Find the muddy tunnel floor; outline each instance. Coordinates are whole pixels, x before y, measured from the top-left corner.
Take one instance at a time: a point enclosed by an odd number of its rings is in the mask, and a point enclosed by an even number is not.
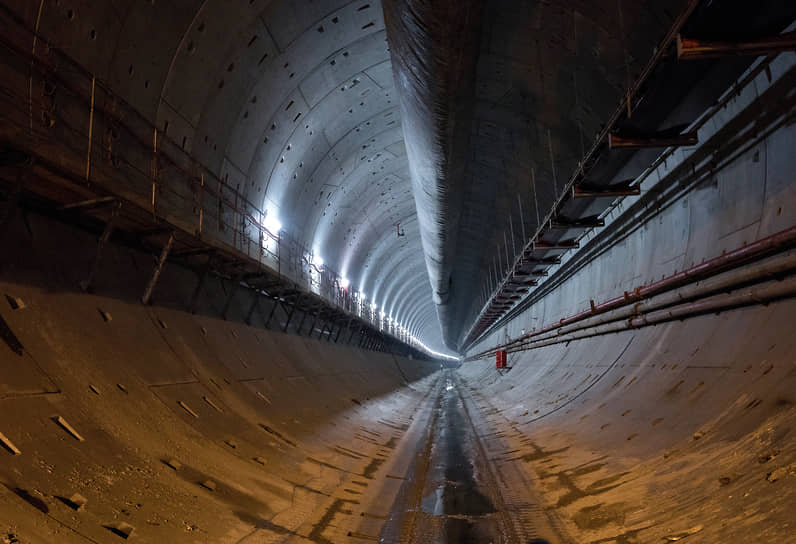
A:
[[[429,410],[429,424],[422,438],[415,444],[415,458],[380,536],[382,542],[477,543],[551,543],[557,541],[553,530],[539,508],[534,507],[531,484],[518,472],[503,469],[497,472],[491,447],[498,447],[499,433],[489,432],[492,428],[468,389],[452,370],[447,370],[438,382],[437,390],[419,410]]]

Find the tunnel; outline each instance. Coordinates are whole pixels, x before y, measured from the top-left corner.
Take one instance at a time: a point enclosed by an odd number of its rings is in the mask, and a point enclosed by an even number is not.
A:
[[[796,543],[796,3],[778,0],[437,0],[0,0],[0,542],[7,544],[163,543],[222,544],[492,543],[497,544]]]

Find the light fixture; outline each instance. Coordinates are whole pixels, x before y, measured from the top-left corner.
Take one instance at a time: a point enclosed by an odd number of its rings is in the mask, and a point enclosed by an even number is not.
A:
[[[324,261],[321,257],[317,255],[313,255],[312,258],[311,264],[318,268],[319,268],[323,267],[324,263]]]
[[[271,234],[278,235],[282,229],[282,225],[274,213],[268,213],[265,218],[264,222],[264,226]]]
[[[348,289],[350,283],[348,279],[346,278],[342,278],[340,282],[341,287],[344,289]]]
[[[374,310],[377,308],[377,305],[375,301],[371,304],[371,309]]]

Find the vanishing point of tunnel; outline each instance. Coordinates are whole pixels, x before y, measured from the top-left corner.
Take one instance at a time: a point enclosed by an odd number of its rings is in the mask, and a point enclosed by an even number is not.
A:
[[[562,544],[733,543],[796,544],[796,1],[770,0],[0,0],[0,544],[368,544]]]

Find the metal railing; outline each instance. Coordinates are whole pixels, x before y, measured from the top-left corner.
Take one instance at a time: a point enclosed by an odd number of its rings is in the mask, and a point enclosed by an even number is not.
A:
[[[271,232],[266,226],[266,212],[252,202],[226,178],[222,179],[185,150],[185,140],[180,144],[169,138],[167,125],[160,129],[112,90],[110,86],[30,29],[12,12],[0,4],[0,20],[5,31],[0,37],[0,64],[6,77],[0,83],[0,142],[36,157],[37,162],[63,174],[92,192],[106,194],[150,212],[154,221],[162,221],[213,246],[238,252],[339,308],[369,322],[379,330],[409,345],[415,344],[408,334],[367,304],[355,290],[344,287],[343,277],[327,266],[315,266],[311,251],[297,239],[284,232]],[[30,44],[28,50],[19,44]]]

